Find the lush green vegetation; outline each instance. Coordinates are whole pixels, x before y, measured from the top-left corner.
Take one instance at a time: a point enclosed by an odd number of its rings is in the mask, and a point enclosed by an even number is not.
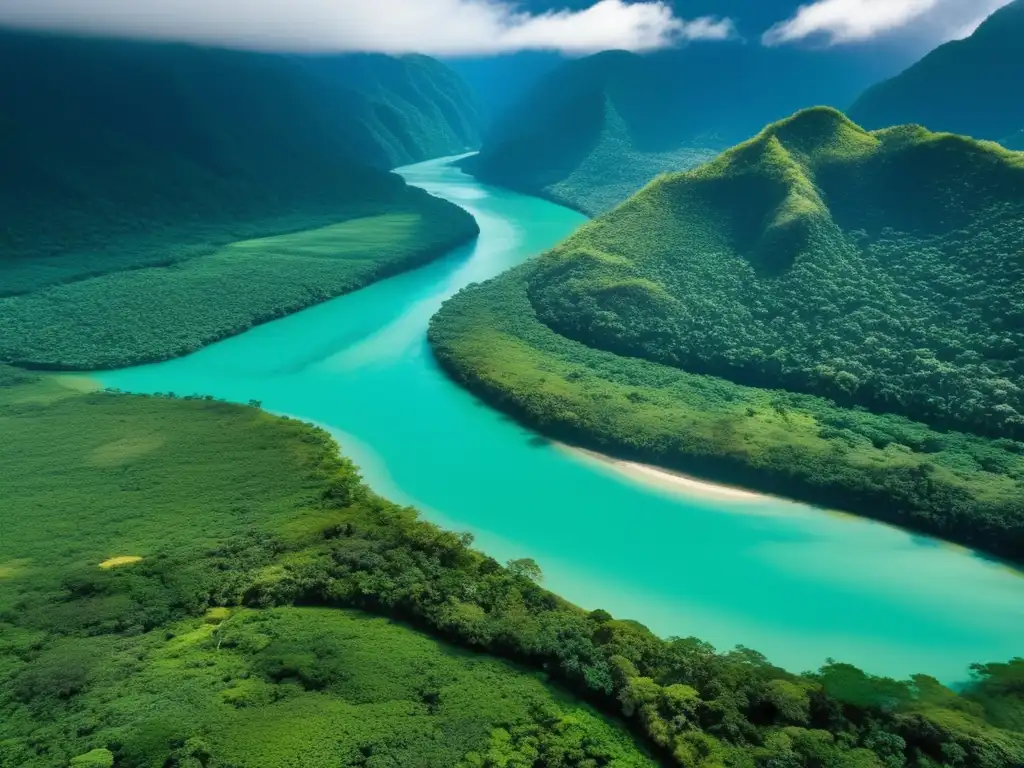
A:
[[[475,222],[465,210],[410,187],[405,205],[392,205],[389,213],[359,217],[326,227],[233,243],[174,265],[121,271],[0,300],[0,358],[40,368],[81,369],[109,368],[179,356],[261,323],[353,290],[442,255],[478,232]]]
[[[944,44],[899,75],[869,88],[850,108],[850,116],[860,124],[873,128],[912,123],[921,124],[932,130],[953,132],[981,139],[1002,140],[1019,131],[1024,121],[1024,107],[1018,99],[1008,98],[1002,85],[1007,79],[1024,70],[1024,54],[1019,43],[1024,36],[1024,1],[1016,0],[997,11],[968,38]]]
[[[469,289],[449,303],[432,323],[431,338],[439,358],[454,375],[495,403],[549,433],[606,450],[866,514],[1017,559],[1024,559],[1024,346],[1019,245],[1024,217],[1024,159],[994,146],[911,128],[866,133],[832,110],[815,109],[778,124],[698,170],[659,179],[622,207],[590,224],[550,253],[492,283]]]
[[[68,383],[0,368],[0,417],[6,438],[0,446],[0,470],[10,483],[0,505],[0,763],[21,766],[166,766],[219,768],[293,765],[628,768],[655,765],[623,731],[550,686],[554,681],[626,720],[663,764],[694,767],[1004,768],[1024,760],[1021,710],[1022,660],[977,667],[975,681],[959,695],[924,676],[905,682],[872,677],[839,662],[807,675],[790,675],[746,648],[721,655],[696,639],[659,640],[638,624],[575,608],[538,586],[529,560],[503,566],[470,548],[470,537],[443,531],[369,492],[322,431],[249,408],[200,399],[180,400],[76,391]],[[461,648],[457,649],[361,610],[406,620]],[[535,674],[479,654],[484,650],[536,670]]]
[[[162,358],[422,262],[473,236],[478,229],[467,214],[412,188],[387,170],[397,165],[466,150],[477,143],[478,114],[465,85],[441,63],[422,57],[353,56],[309,57],[258,54],[173,45],[56,37],[0,31],[0,67],[20,73],[0,88],[6,107],[0,122],[0,210],[4,211],[0,243],[0,358],[38,365],[95,366]],[[360,233],[373,219],[338,230],[333,255],[325,245],[309,276],[294,274],[299,262],[231,245],[241,241],[389,215],[419,217],[418,228],[389,227],[371,243]],[[361,264],[351,262],[352,249],[366,245]],[[213,300],[206,318],[196,309]],[[151,338],[170,330],[167,342]]]
[[[349,507],[355,496],[366,496],[350,463],[337,458],[329,438],[305,425],[219,402],[88,394],[56,379],[37,379],[0,367],[0,420],[5,435],[0,460],[5,483],[0,516],[0,765],[21,766],[83,766],[437,766],[497,766],[511,754],[544,755],[551,766],[582,765],[583,755],[616,768],[654,768],[625,732],[544,683],[544,676],[436,641],[409,628],[353,611],[287,608],[267,610],[259,587],[318,557],[311,545],[374,510]],[[246,602],[254,609],[223,608]]]
[[[101,743],[109,766],[332,766],[498,766],[510,755],[544,755],[552,766],[579,765],[566,755],[584,754],[617,768],[655,768],[627,733],[544,683],[541,675],[441,643],[404,626],[355,611],[307,608],[215,610],[206,618],[171,622],[159,631],[121,638],[98,637],[64,638],[53,643],[15,677],[14,695],[20,704],[7,732],[29,732],[46,753],[12,749],[11,758],[17,766],[65,766],[72,751]],[[96,655],[72,684],[81,688],[62,700],[61,691],[47,690],[68,665]]]
[[[1020,301],[1024,267],[1018,256],[1024,225],[1024,155],[921,129],[901,128],[873,134],[863,131],[831,109],[802,111],[695,171],[659,180],[629,203],[585,229],[542,259],[529,294],[541,320],[559,332],[592,346],[762,387],[781,387],[902,414],[926,422],[1001,436],[1024,437],[1024,308]]]

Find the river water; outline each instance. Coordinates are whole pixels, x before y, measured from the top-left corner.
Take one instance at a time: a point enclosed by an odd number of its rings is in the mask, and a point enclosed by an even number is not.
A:
[[[469,209],[481,226],[480,240],[428,266],[265,325],[171,362],[97,374],[105,385],[138,392],[200,393],[241,402],[258,399],[269,410],[315,422],[332,431],[373,488],[395,501],[416,505],[428,519],[454,529],[474,532],[478,546],[499,559],[533,556],[545,572],[545,585],[586,608],[603,608],[620,617],[637,619],[663,635],[698,636],[724,649],[742,643],[797,672],[818,667],[829,656],[880,674],[928,673],[948,682],[963,680],[971,661],[1001,661],[1024,653],[1024,577],[973,553],[875,523],[782,501],[711,500],[655,487],[552,447],[450,383],[433,362],[425,339],[427,323],[442,301],[469,283],[483,281],[552,246],[585,221],[581,215],[546,201],[484,186],[440,159],[399,170],[409,182]]]

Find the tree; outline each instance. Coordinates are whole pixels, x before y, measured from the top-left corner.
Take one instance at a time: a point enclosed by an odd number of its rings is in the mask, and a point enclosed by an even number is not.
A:
[[[114,756],[112,752],[104,748],[98,748],[84,754],[72,758],[70,762],[70,768],[112,768],[114,761]]]
[[[522,558],[507,561],[507,569],[515,576],[525,578],[535,583],[540,583],[543,579],[543,574],[539,565],[531,558]]]

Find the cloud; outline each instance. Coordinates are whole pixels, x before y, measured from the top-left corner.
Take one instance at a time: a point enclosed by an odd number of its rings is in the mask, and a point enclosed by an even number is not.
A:
[[[912,31],[917,26],[928,37],[940,42],[969,34],[993,11],[1007,4],[1011,0],[818,0],[799,7],[794,16],[773,26],[763,35],[762,42],[769,46],[795,42],[811,38],[824,38],[829,45],[864,41],[897,31]]]
[[[477,55],[529,50],[555,50],[577,55],[610,49],[653,50],[692,40],[723,40],[735,34],[731,20],[708,17],[686,20],[676,17],[669,5],[661,1],[600,0],[586,9],[537,14],[520,11],[513,0],[1,0],[0,25],[34,29],[198,43],[257,50],[310,52],[371,51],[390,53],[416,52],[439,55]]]

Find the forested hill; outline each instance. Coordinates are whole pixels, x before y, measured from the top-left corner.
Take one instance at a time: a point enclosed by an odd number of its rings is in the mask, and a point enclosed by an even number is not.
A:
[[[591,345],[761,387],[803,391],[947,427],[1016,438],[1024,437],[1024,309],[1018,299],[1024,280],[1019,250],[1024,224],[1024,156],[949,134],[933,134],[914,126],[867,133],[833,110],[818,107],[771,126],[756,137],[697,170],[657,180],[631,201],[578,234],[543,260],[531,296],[541,318],[553,327]]]
[[[834,110],[816,107],[780,122],[696,170],[663,176],[622,205],[584,227],[550,253],[449,301],[431,323],[431,343],[444,368],[483,397],[557,439],[819,504],[828,504],[1024,561],[1024,264],[1019,256],[1024,227],[1024,156],[989,143],[908,126],[868,133]]]
[[[849,113],[852,119],[868,128],[878,128],[907,123],[921,124],[932,130],[953,132],[978,138],[1010,142],[1024,124],[1024,101],[1006,87],[1008,83],[1017,82],[1024,73],[1024,0],[1017,0],[992,14],[969,38],[944,44],[898,76],[869,88],[852,106]]]
[[[466,167],[481,180],[549,197],[592,215],[601,213],[626,199],[659,173],[688,169],[794,111],[821,104],[846,105],[867,85],[886,74],[885,63],[870,63],[829,52],[786,46],[771,48],[751,42],[727,41],[691,44],[687,47],[643,55],[609,52],[565,63],[545,76],[489,129],[480,155],[466,162]]]
[[[389,170],[399,165],[464,152],[478,144],[479,115],[466,85],[447,67],[426,57],[273,55],[188,46],[0,32],[0,69],[17,75],[0,81],[0,359],[36,367],[90,369],[166,359],[424,263],[471,239],[480,231],[470,213],[406,183]]]
[[[108,251],[126,236],[160,237],[181,243],[269,217],[323,215],[343,205],[388,200],[405,195],[403,181],[380,171],[430,157],[466,151],[478,142],[477,108],[463,83],[440,63],[421,57],[352,56],[307,58],[156,44],[0,32],[0,69],[18,76],[2,78],[0,128],[0,265],[94,247]],[[4,280],[0,294],[22,289]]]

